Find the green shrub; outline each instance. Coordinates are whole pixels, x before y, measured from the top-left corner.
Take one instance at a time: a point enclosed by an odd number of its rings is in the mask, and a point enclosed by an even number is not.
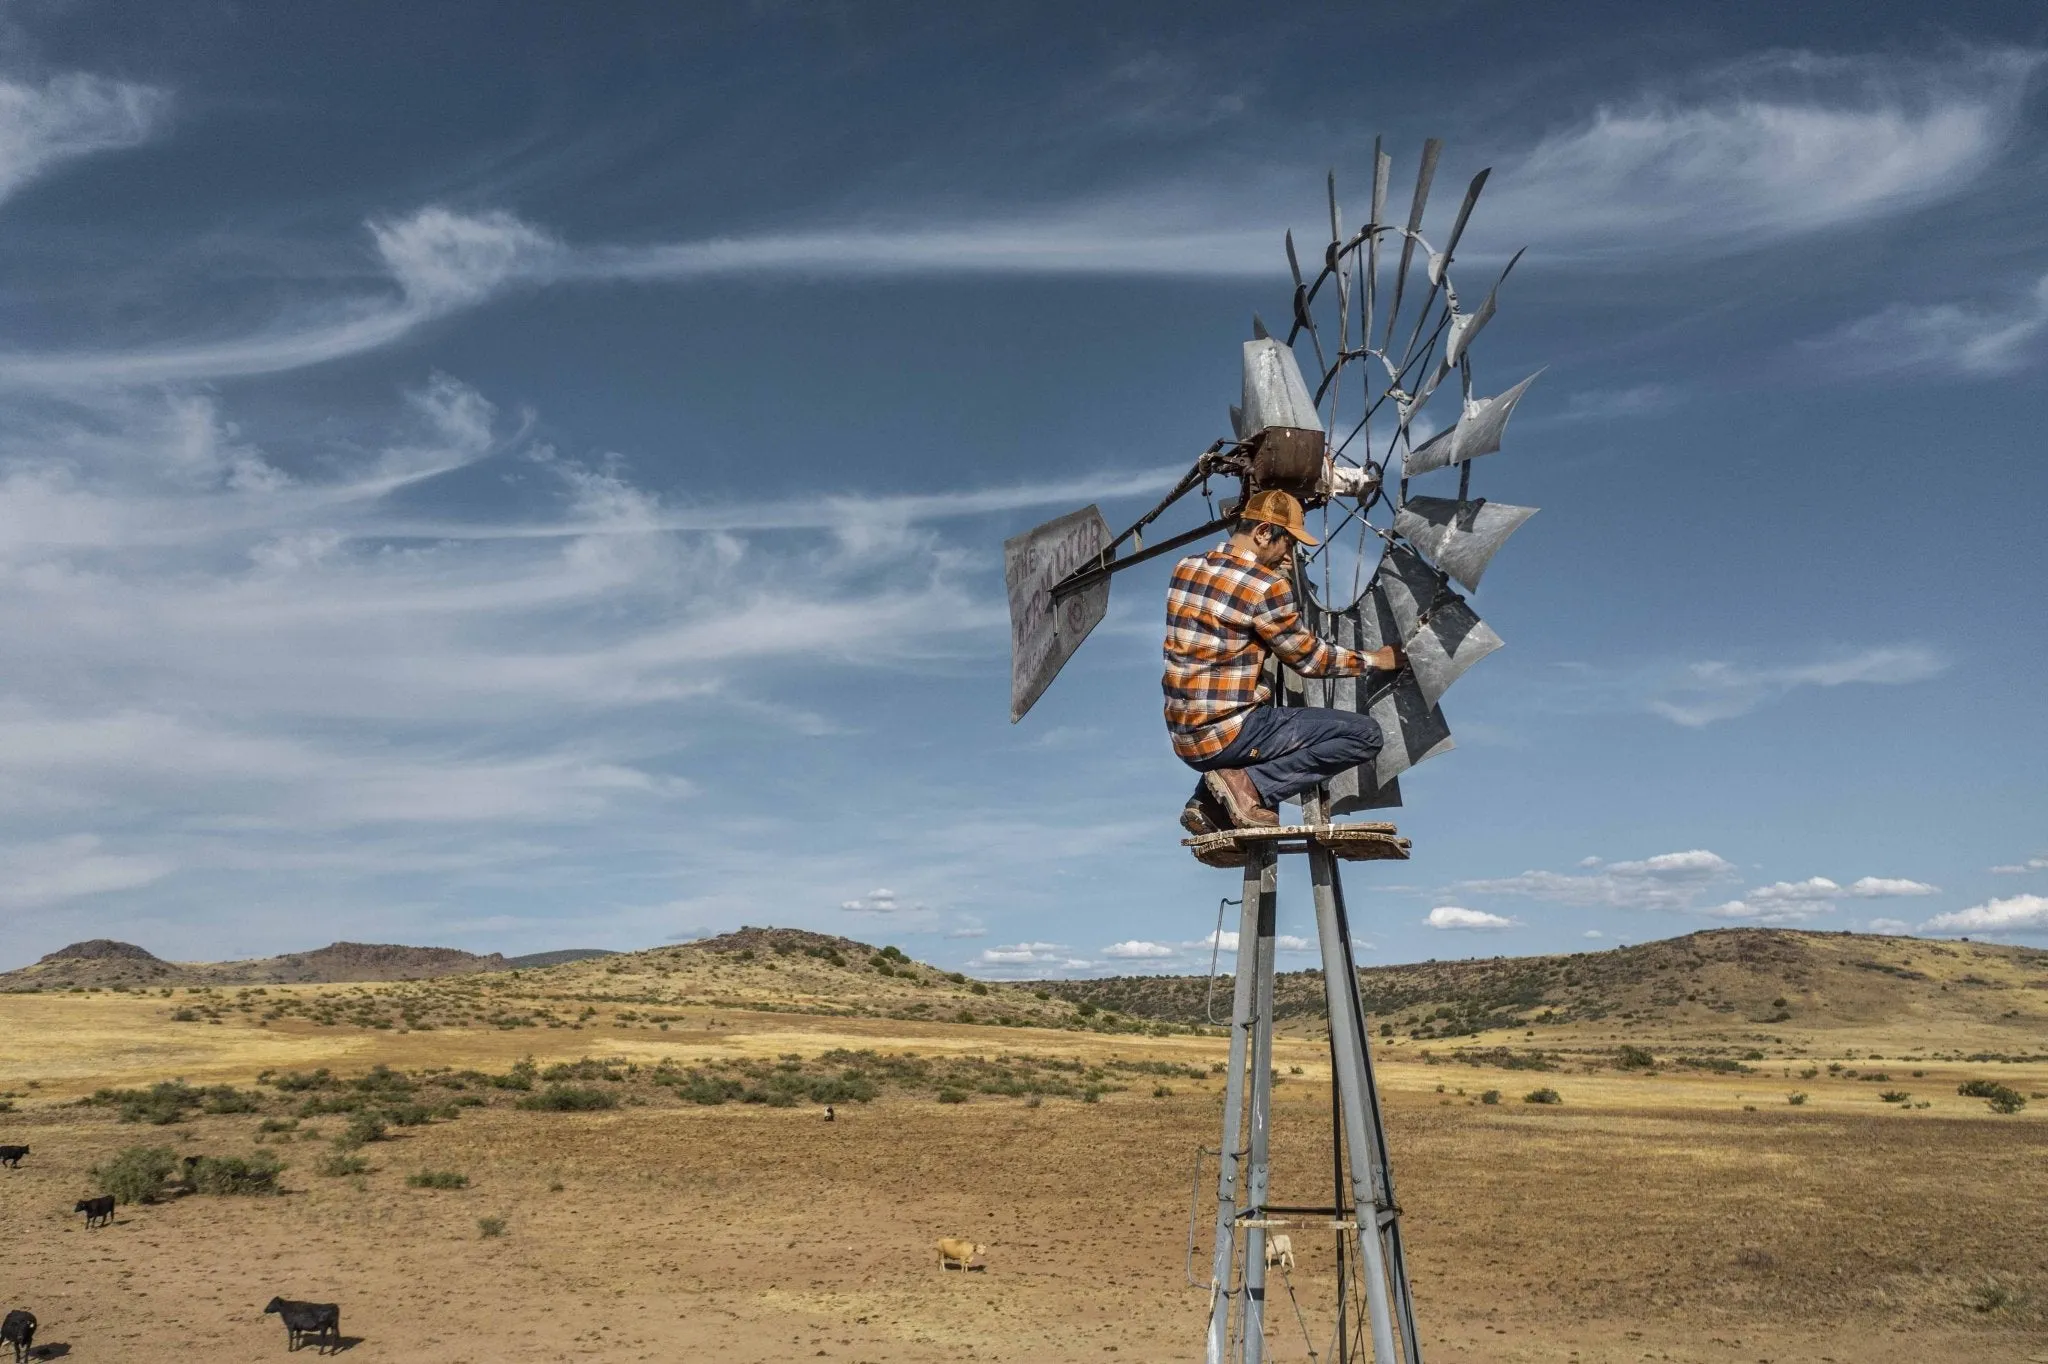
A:
[[[381,1115],[391,1126],[423,1126],[429,1124],[434,1111],[424,1104],[416,1103],[401,1103],[388,1106],[381,1110]]]
[[[258,1096],[237,1090],[231,1086],[219,1085],[200,1091],[203,1097],[201,1105],[204,1111],[210,1114],[222,1115],[257,1112],[262,1107]]]
[[[490,1077],[490,1083],[497,1088],[510,1090],[527,1091],[532,1089],[537,1067],[530,1057],[514,1065],[509,1072],[503,1075]]]
[[[502,1237],[506,1230],[506,1219],[500,1216],[488,1216],[479,1218],[477,1223],[480,1237],[488,1239]]]
[[[386,1139],[387,1125],[380,1117],[369,1113],[357,1113],[351,1119],[337,1143],[351,1148]]]
[[[1523,1102],[1532,1104],[1547,1105],[1555,1105],[1563,1103],[1561,1097],[1556,1090],[1546,1087],[1529,1092],[1523,1096]]]
[[[519,1100],[518,1108],[545,1111],[590,1111],[616,1108],[619,1103],[617,1095],[608,1091],[582,1086],[556,1084]]]
[[[1632,1045],[1624,1044],[1618,1049],[1616,1063],[1620,1069],[1652,1069],[1657,1064],[1654,1055],[1646,1049]]]
[[[258,1131],[265,1134],[289,1133],[296,1130],[299,1125],[299,1120],[295,1118],[266,1118],[259,1124]]]
[[[1808,1095],[1804,1092],[1794,1092],[1787,1095],[1787,1104],[1794,1106],[1803,1106],[1807,1101]]]
[[[258,1153],[250,1158],[232,1157],[202,1157],[192,1168],[190,1177],[197,1192],[218,1195],[254,1195],[278,1193],[277,1180],[286,1166],[274,1156],[267,1153]]]
[[[1910,1100],[1910,1094],[1904,1091],[1892,1090],[1885,1090],[1880,1095],[1881,1102],[1892,1104],[1902,1104]]]
[[[2028,1100],[2017,1091],[1998,1082],[1987,1080],[1972,1080],[1959,1085],[1958,1092],[1961,1096],[1985,1098],[1992,1111],[2003,1114],[2017,1113],[2025,1107]]]
[[[946,1104],[958,1104],[967,1102],[968,1095],[965,1091],[955,1088],[946,1087],[939,1090],[937,1094],[938,1102]]]
[[[467,1188],[470,1182],[468,1175],[459,1172],[422,1170],[406,1177],[407,1187],[450,1190]]]
[[[1502,1094],[1498,1089],[1489,1089],[1482,1092],[1478,1099],[1480,1103],[1488,1105],[1496,1105],[1501,1102]]]
[[[370,1168],[368,1160],[360,1155],[337,1152],[326,1157],[315,1167],[316,1173],[329,1177],[339,1177],[366,1174]]]
[[[92,1167],[90,1174],[101,1193],[112,1195],[119,1203],[128,1204],[151,1202],[158,1196],[164,1183],[179,1166],[178,1160],[171,1148],[135,1146],[123,1149],[105,1164]]]
[[[1076,1005],[1076,1014],[1084,1019],[1094,1016],[1098,1011],[1098,1006],[1092,1002],[1083,1000]]]

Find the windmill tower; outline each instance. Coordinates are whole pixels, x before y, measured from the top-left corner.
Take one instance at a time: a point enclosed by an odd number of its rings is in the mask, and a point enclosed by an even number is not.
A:
[[[1452,584],[1474,593],[1494,553],[1536,510],[1471,496],[1471,462],[1499,449],[1507,422],[1536,375],[1488,397],[1474,392],[1472,346],[1495,315],[1499,288],[1521,255],[1511,258],[1478,306],[1468,308],[1453,285],[1452,264],[1489,171],[1475,175],[1439,247],[1422,230],[1442,144],[1425,141],[1406,220],[1385,216],[1392,159],[1375,142],[1370,208],[1362,224],[1347,230],[1330,176],[1329,237],[1318,273],[1305,278],[1291,231],[1284,244],[1294,283],[1290,325],[1282,342],[1255,315],[1230,435],[1211,444],[1159,504],[1117,536],[1092,505],[1006,541],[1005,562],[1013,631],[1012,721],[1021,719],[1105,614],[1112,574],[1225,531],[1251,493],[1279,487],[1322,513],[1321,544],[1294,559],[1294,583],[1307,622],[1323,637],[1361,652],[1399,643],[1407,665],[1385,678],[1304,678],[1268,660],[1275,704],[1335,707],[1373,715],[1387,740],[1377,759],[1300,796],[1300,821],[1275,828],[1231,830],[1183,840],[1205,865],[1242,868],[1241,922],[1210,1262],[1208,1364],[1261,1364],[1276,1322],[1268,1311],[1267,1234],[1281,1228],[1332,1233],[1338,1274],[1326,1331],[1312,1324],[1285,1278],[1286,1295],[1314,1358],[1416,1364],[1422,1359],[1339,862],[1406,859],[1409,846],[1391,823],[1333,822],[1338,815],[1400,806],[1400,774],[1454,747],[1439,701],[1453,682],[1503,642]],[[1280,860],[1305,855],[1316,911],[1329,1023],[1336,1170],[1329,1204],[1276,1205],[1269,1190],[1275,911]],[[1145,546],[1145,531],[1178,503],[1219,480],[1237,491],[1205,524]],[[1313,387],[1301,367],[1304,338],[1315,361]]]

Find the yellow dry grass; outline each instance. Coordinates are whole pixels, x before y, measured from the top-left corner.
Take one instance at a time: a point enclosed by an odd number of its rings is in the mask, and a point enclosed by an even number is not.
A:
[[[501,1072],[519,1059],[769,1057],[833,1050],[1167,1060],[1204,1067],[1224,1054],[1222,1037],[1111,1034],[671,1005],[651,1024],[644,1005],[604,1002],[558,1027],[374,1029],[231,1011],[220,1024],[170,1021],[179,995],[0,995],[0,1088],[17,1096],[0,1138],[35,1148],[20,1170],[0,1170],[4,1305],[28,1304],[77,1359],[268,1359],[283,1350],[282,1328],[257,1310],[272,1294],[341,1301],[354,1358],[402,1361],[648,1359],[879,1361],[1185,1359],[1195,1355],[1206,1298],[1183,1279],[1194,1152],[1215,1140],[1221,1079],[1135,1084],[1096,1103],[980,1098],[954,1106],[893,1093],[822,1124],[816,1108],[649,1106],[586,1114],[477,1109],[364,1148],[374,1168],[359,1180],[317,1176],[323,1141],[266,1144],[291,1163],[283,1198],[192,1197],[121,1209],[114,1227],[87,1233],[69,1206],[93,1188],[89,1169],[125,1144],[165,1142],[182,1153],[249,1154],[257,1116],[200,1117],[161,1129],[65,1102],[97,1089],[172,1079],[247,1086],[261,1070],[469,1067]],[[1414,1041],[1385,1048],[1381,1070],[1424,1336],[1433,1361],[2016,1361],[2048,1358],[2048,1100],[2006,1117],[1954,1093],[1959,1080],[1984,1074],[2023,1091],[2048,1091],[2048,1065],[1855,1059],[1974,1047],[1977,1024],[1937,1037],[1909,1018],[1789,1034],[1751,1074],[1625,1073],[1573,1059],[1546,1073],[1425,1060]],[[1318,1202],[1330,1191],[1325,1053],[1300,1036],[1278,1048],[1275,1199]],[[1708,1049],[1742,1044],[1746,1023],[1721,1040],[1589,1025],[1467,1039],[1590,1052],[1619,1038]],[[1328,1244],[1302,1230],[1294,1284],[1323,1352],[1332,1264]],[[987,1273],[940,1275],[929,1247],[942,1234],[991,1243]],[[1308,1358],[1287,1300],[1275,1289],[1273,1358]],[[405,1175],[427,1168],[468,1174],[462,1191],[407,1189]],[[1828,1061],[1890,1070],[1889,1085],[1828,1074]],[[1564,1096],[1553,1108],[1518,1101],[1541,1084]],[[1883,1088],[1907,1089],[1925,1109],[1881,1102]],[[505,1236],[479,1236],[481,1217],[503,1217]],[[617,984],[587,963],[573,981]],[[346,999],[354,986],[293,987]]]

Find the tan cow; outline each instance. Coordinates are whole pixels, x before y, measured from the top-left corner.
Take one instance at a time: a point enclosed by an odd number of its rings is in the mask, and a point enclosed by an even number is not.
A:
[[[1277,1264],[1287,1271],[1292,1271],[1295,1266],[1291,1237],[1287,1234],[1270,1234],[1265,1243],[1265,1261],[1269,1268]]]
[[[939,1239],[935,1246],[942,1272],[951,1265],[965,1272],[974,1258],[985,1255],[988,1249],[987,1245],[964,1239],[948,1237]]]

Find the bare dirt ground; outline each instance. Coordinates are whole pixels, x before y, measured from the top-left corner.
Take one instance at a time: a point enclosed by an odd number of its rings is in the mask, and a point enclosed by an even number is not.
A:
[[[1207,1296],[1184,1278],[1194,1151],[1215,1138],[1221,1080],[1134,1083],[1095,1102],[978,1097],[953,1105],[891,1092],[825,1125],[816,1106],[632,1106],[587,1114],[479,1108],[365,1146],[366,1176],[321,1178],[325,1141],[257,1137],[257,1115],[199,1116],[158,1128],[66,1102],[96,1088],[171,1078],[247,1085],[263,1068],[504,1067],[519,1059],[814,1055],[839,1045],[889,1053],[1149,1057],[1206,1067],[1223,1041],[702,1010],[665,1031],[447,1029],[427,1032],[163,1024],[156,999],[41,995],[0,998],[0,1083],[21,1098],[0,1120],[0,1140],[34,1147],[19,1170],[0,1169],[0,1300],[37,1311],[46,1343],[79,1360],[264,1360],[283,1353],[283,1328],[258,1310],[274,1294],[341,1302],[350,1359],[424,1361],[705,1359],[723,1361],[1181,1360],[1197,1356]],[[2048,1102],[2000,1117],[1954,1088],[1985,1067],[1935,1066],[1900,1082],[1933,1100],[1926,1110],[1881,1103],[1870,1084],[1827,1076],[1515,1072],[1419,1061],[1404,1047],[1384,1066],[1388,1116],[1428,1358],[1441,1361],[2048,1361]],[[89,1168],[134,1143],[208,1155],[272,1151],[289,1161],[283,1197],[190,1196],[121,1208],[113,1226],[88,1233],[70,1204],[94,1190]],[[1285,1043],[1276,1119],[1276,1200],[1318,1202],[1328,1194],[1327,1089],[1316,1046]],[[1317,1349],[1327,1359],[1332,1250],[1318,1235],[1298,1232],[1294,1284]],[[940,1273],[930,1247],[943,1234],[989,1243],[986,1271]],[[1274,1290],[1273,1357],[1309,1357],[1285,1293]],[[463,1190],[408,1189],[404,1177],[423,1168],[467,1173]],[[2048,1089],[2048,1064],[1995,1066],[2002,1083]],[[1560,1090],[1557,1107],[1518,1103],[1538,1083]],[[503,1236],[481,1237],[482,1217],[503,1218]]]

